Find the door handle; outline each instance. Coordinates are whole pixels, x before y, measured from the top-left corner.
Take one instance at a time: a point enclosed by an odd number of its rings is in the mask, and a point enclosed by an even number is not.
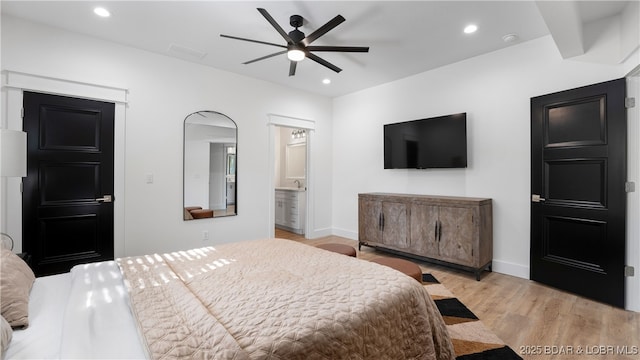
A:
[[[109,203],[113,201],[113,199],[111,195],[105,195],[101,198],[94,199],[96,200],[94,201],[100,202]]]
[[[531,201],[534,202],[544,202],[546,199],[540,197],[540,195],[536,194],[532,194],[531,197]]]

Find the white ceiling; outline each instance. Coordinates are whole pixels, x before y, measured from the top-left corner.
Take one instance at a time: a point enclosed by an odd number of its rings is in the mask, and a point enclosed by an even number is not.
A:
[[[103,1],[1,1],[2,13],[89,35],[157,53],[328,96],[338,96],[412,75],[549,34],[545,21],[534,1]],[[224,34],[282,44],[284,40],[255,8],[264,7],[286,32],[290,31],[289,16],[295,14],[303,16],[306,22],[300,30],[308,34],[340,13],[347,20],[317,40],[313,45],[370,46],[370,53],[316,53],[344,70],[338,74],[308,59],[299,63],[295,77],[288,77],[289,64],[285,54],[247,65],[241,63],[282,50],[276,47],[222,38],[218,35]],[[627,2],[618,1],[577,2],[577,15],[585,22],[620,13]],[[93,8],[100,5],[112,12],[110,18],[99,18],[93,14]],[[470,35],[463,34],[463,27],[471,23],[478,25],[478,31]],[[507,43],[502,39],[505,34],[518,34],[517,42]],[[331,78],[331,85],[322,85],[323,78]],[[174,51],[181,48],[189,51]]]

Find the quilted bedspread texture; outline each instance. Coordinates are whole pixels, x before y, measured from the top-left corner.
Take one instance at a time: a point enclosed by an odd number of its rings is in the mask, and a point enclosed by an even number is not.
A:
[[[453,359],[453,349],[442,318],[426,290],[415,280],[390,268],[283,239],[267,239],[227,244],[175,253],[117,259],[130,294],[131,304],[150,357],[154,359],[377,359]]]

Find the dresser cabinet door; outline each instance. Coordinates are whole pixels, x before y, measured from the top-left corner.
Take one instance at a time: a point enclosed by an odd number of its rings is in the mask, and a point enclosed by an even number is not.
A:
[[[410,243],[408,235],[409,235],[407,209],[407,204],[402,202],[392,202],[384,201],[382,204],[382,213],[383,243],[388,246],[400,249],[404,249],[408,248]]]
[[[449,261],[464,265],[471,266],[475,266],[474,257],[473,247],[477,242],[475,238],[477,231],[474,225],[474,209],[470,208],[440,206],[439,211],[440,231],[439,252],[441,260]]]
[[[382,227],[381,223],[382,205],[381,201],[370,200],[366,199],[360,199],[359,204],[359,241],[362,242],[376,244],[382,244]]]
[[[438,207],[419,203],[412,203],[410,215],[410,237],[411,241],[410,248],[413,253],[418,255],[432,257],[439,254],[436,230],[436,223],[438,219]]]

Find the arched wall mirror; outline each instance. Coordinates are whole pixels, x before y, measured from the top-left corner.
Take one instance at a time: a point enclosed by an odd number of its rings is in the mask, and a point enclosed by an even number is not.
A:
[[[184,123],[184,153],[183,194],[184,220],[204,219],[218,217],[237,215],[236,201],[237,197],[237,127],[234,121],[225,115],[214,111],[198,111],[186,117]]]

